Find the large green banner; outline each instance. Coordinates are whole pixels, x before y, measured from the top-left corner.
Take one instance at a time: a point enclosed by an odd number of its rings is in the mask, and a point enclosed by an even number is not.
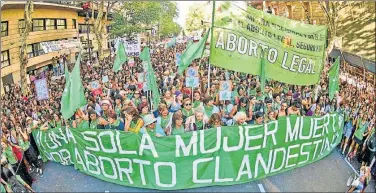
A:
[[[323,68],[324,56],[326,47],[327,33],[327,27],[323,26],[311,25],[266,13],[250,7],[243,8],[235,4],[235,2],[222,2],[221,6],[215,15],[214,35],[211,43],[210,62],[216,66],[232,70],[256,75],[260,75],[261,71],[261,50],[264,50],[266,61],[266,77],[285,83],[297,85],[309,85],[316,84],[319,80],[320,75]]]
[[[76,169],[84,173],[98,178],[107,181],[127,186],[165,190],[185,189],[205,186],[237,184],[263,178],[307,165],[328,155],[341,140],[343,124],[343,116],[336,114],[329,114],[322,117],[303,117],[291,116],[263,125],[248,125],[214,128],[208,130],[191,132],[180,135],[157,138],[152,136],[112,130],[69,129],[65,128],[51,129],[47,131],[41,131],[37,130],[33,133],[44,160],[49,160],[68,165],[73,164]]]

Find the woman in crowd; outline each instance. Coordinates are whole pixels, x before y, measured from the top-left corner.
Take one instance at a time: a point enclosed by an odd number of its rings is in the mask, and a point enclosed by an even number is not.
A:
[[[216,113],[213,113],[208,122],[208,128],[217,128],[222,126],[222,122],[220,114]]]
[[[128,107],[125,111],[125,119],[126,117],[125,124],[125,129],[123,130],[131,132],[138,133],[140,132],[140,130],[144,124],[143,118],[140,116],[136,108],[132,107]]]
[[[186,98],[185,100],[184,98],[182,111],[183,121],[186,121],[187,118],[193,115],[194,112],[192,108],[193,104],[192,106],[192,102],[190,98]]]
[[[201,108],[199,108],[195,110],[194,115],[187,118],[185,125],[185,130],[186,132],[193,131],[202,130],[207,129],[208,121],[208,119],[204,112],[205,111]]]
[[[181,113],[174,113],[172,119],[172,124],[170,128],[171,129],[166,132],[170,135],[179,135],[184,134],[185,131],[183,121],[183,117]]]

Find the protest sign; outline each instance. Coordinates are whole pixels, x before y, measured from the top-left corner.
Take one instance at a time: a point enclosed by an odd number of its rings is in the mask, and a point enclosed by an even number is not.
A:
[[[199,87],[199,78],[197,77],[187,77],[186,80],[186,87],[190,87],[195,88]]]
[[[102,77],[102,82],[105,83],[109,81],[109,79],[107,75]]]
[[[343,124],[343,116],[338,114],[328,114],[321,117],[300,117],[296,116],[282,117],[277,121],[273,121],[264,125],[249,125],[222,127],[205,130],[189,132],[179,135],[164,137],[158,137],[114,130],[101,130],[85,128],[72,129],[66,128],[55,128],[44,131],[36,130],[32,132],[39,150],[44,161],[48,160],[58,162],[67,165],[73,164],[76,170],[106,181],[127,186],[165,190],[174,190],[219,185],[229,185],[243,183],[264,178],[310,164],[327,156],[337,145],[341,141]]]
[[[233,3],[229,3],[229,8],[220,13],[215,19],[217,22],[214,28],[213,40],[211,43],[210,60],[211,64],[223,68],[255,75],[260,75],[261,69],[261,51],[265,51],[265,63],[266,77],[271,79],[290,84],[299,85],[309,85],[316,84],[319,80],[322,71],[327,38],[327,26],[322,26],[305,24],[285,18],[266,13],[250,7],[242,8]]]
[[[187,67],[186,76],[187,77],[197,77],[199,75],[198,71],[198,67],[189,67],[188,69]]]
[[[46,78],[42,78],[44,79],[39,79],[34,81],[36,93],[36,97],[38,101],[48,99],[49,97],[49,91]]]
[[[232,94],[232,88],[233,86],[232,81],[221,81],[220,83],[219,100],[231,100]]]
[[[141,51],[141,43],[139,38],[135,40],[128,40],[124,42],[126,50],[128,56],[138,57]]]
[[[180,66],[179,65],[181,61],[181,53],[177,52],[175,58],[176,66]]]
[[[40,44],[45,54],[46,53],[54,52],[66,49],[71,49],[80,47],[81,44],[79,40],[77,39],[72,39],[70,40],[50,41],[48,42],[40,42]]]
[[[94,96],[96,96],[102,94],[102,91],[101,86],[99,82],[100,81],[92,81],[90,84],[91,91]]]

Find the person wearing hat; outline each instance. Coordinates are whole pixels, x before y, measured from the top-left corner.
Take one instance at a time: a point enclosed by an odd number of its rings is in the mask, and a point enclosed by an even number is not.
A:
[[[140,132],[141,134],[145,134],[154,135],[158,137],[166,136],[166,135],[162,128],[158,123],[157,125],[157,119],[151,114],[147,114],[149,115],[144,116],[143,121],[144,121],[144,125],[141,129]]]
[[[110,110],[112,105],[110,101],[106,99],[104,100],[102,100],[101,103],[101,107],[102,109],[100,113],[101,117],[107,121],[108,117],[109,111]]]

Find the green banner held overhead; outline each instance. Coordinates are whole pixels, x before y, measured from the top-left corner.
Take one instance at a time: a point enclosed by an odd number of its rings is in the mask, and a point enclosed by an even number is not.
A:
[[[75,65],[71,73],[70,74],[66,65],[65,66],[65,76],[66,82],[64,90],[62,95],[61,102],[61,107],[60,112],[61,112],[64,119],[68,119],[73,116],[77,109],[87,104],[86,97],[85,99],[84,89],[81,78],[80,72],[81,52],[80,52],[75,63]]]
[[[87,174],[109,182],[127,186],[165,190],[175,190],[217,185],[229,185],[243,183],[277,174],[301,167],[321,159],[329,154],[341,140],[342,135],[343,121],[342,115],[336,114],[328,114],[321,117],[282,117],[277,121],[271,122],[265,125],[248,125],[225,127],[191,132],[178,135],[159,138],[152,136],[113,130],[79,129],[56,128],[45,131],[35,130],[33,134],[42,156],[44,160],[59,162],[65,165],[74,165],[75,169]]]
[[[312,85],[318,82],[322,70],[327,37],[327,27],[323,26],[311,25],[266,13],[250,7],[243,8],[239,6],[234,2],[223,2],[226,8],[215,14],[214,36],[211,44],[210,61],[212,65],[236,71],[258,75],[260,71],[261,49],[265,52],[266,73],[267,78],[290,84],[299,85]]]
[[[332,100],[334,98],[335,94],[335,92],[339,91],[339,72],[340,62],[340,58],[338,57],[331,67],[328,72],[329,78],[329,99]]]

